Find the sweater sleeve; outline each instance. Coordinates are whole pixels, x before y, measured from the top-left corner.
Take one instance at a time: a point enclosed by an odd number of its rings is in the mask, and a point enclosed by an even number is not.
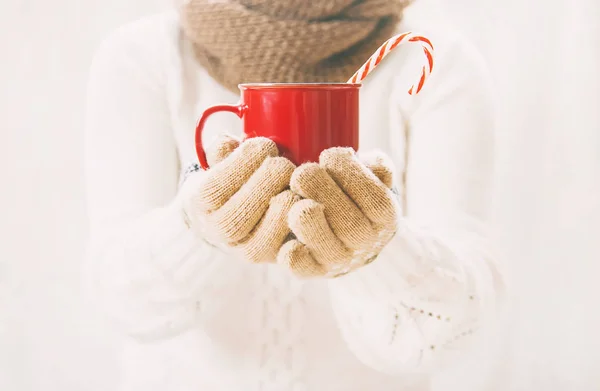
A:
[[[192,181],[187,182],[178,192],[179,162],[166,100],[164,66],[160,52],[164,47],[164,30],[157,34],[156,22],[143,20],[119,29],[104,41],[94,57],[88,87],[85,139],[87,202],[91,236],[86,265],[86,287],[92,298],[123,332],[140,340],[162,338],[184,331],[195,323],[200,315],[202,292],[207,288],[215,266],[223,254],[202,240],[188,228],[181,207]]]
[[[436,69],[422,93],[413,99],[406,94],[406,76],[399,75],[393,103],[405,123],[406,163],[402,188],[404,211],[398,222],[399,231],[374,262],[350,274],[329,282],[333,306],[341,331],[350,348],[361,361],[376,369],[389,374],[430,372],[463,354],[478,329],[493,318],[503,289],[503,281],[487,242],[486,225],[488,210],[488,195],[491,185],[493,120],[487,75],[477,55],[463,42],[438,49]]]

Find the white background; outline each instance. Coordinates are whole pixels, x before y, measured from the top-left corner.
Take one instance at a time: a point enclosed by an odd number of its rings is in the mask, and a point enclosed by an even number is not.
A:
[[[444,10],[484,53],[497,83],[500,124],[497,137],[497,184],[495,194],[495,228],[511,285],[512,311],[500,348],[482,353],[468,369],[470,380],[460,379],[458,371],[442,381],[439,390],[561,390],[600,390],[600,152],[600,30],[600,4],[595,0],[443,0]],[[86,237],[85,205],[83,200],[82,131],[85,84],[92,52],[104,35],[118,25],[167,6],[170,0],[0,0],[0,325],[0,390],[15,391],[44,390],[54,391],[111,390],[116,383],[115,338],[97,326],[93,312],[82,304],[79,274]]]

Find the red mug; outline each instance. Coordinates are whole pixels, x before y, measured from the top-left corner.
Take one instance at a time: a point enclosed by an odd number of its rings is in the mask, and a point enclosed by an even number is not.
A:
[[[359,92],[360,84],[338,83],[325,84],[277,83],[271,84],[240,84],[241,100],[238,105],[219,105],[211,107],[204,111],[197,125],[195,137],[196,150],[201,167],[205,170],[209,168],[202,142],[202,132],[207,119],[213,114],[219,112],[232,112],[243,120],[244,138],[265,137],[271,139],[277,144],[280,154],[298,165],[307,162],[318,162],[321,151],[333,147],[351,147],[358,150],[359,126]]]

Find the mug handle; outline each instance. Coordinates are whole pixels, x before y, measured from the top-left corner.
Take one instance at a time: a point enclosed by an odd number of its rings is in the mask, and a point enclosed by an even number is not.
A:
[[[195,135],[195,140],[196,152],[202,169],[207,170],[209,166],[206,158],[206,154],[202,142],[202,133],[206,122],[209,116],[218,112],[230,112],[236,114],[241,119],[246,111],[247,110],[247,106],[243,104],[237,105],[217,105],[209,108],[204,111],[197,125]]]

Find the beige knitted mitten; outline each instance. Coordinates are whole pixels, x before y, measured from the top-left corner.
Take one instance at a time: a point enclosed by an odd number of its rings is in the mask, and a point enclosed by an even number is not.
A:
[[[189,178],[197,183],[190,185],[194,190],[185,203],[184,209],[191,223],[207,241],[241,249],[245,258],[254,263],[274,262],[278,251],[290,232],[287,223],[287,215],[291,207],[300,198],[287,189],[295,165],[285,158],[278,156],[278,151],[274,142],[265,138],[253,138],[241,143],[230,137],[226,137],[214,148],[209,150],[208,157],[212,168]]]
[[[308,163],[297,168],[291,178],[291,189],[304,198],[292,207],[288,216],[290,228],[297,238],[284,244],[278,255],[278,261],[286,265],[299,277],[339,276],[373,261],[396,232],[399,207],[395,196],[391,190],[393,173],[392,166],[383,154],[374,154],[360,162],[353,150],[348,148],[333,148],[323,152],[320,157],[320,163]]]

